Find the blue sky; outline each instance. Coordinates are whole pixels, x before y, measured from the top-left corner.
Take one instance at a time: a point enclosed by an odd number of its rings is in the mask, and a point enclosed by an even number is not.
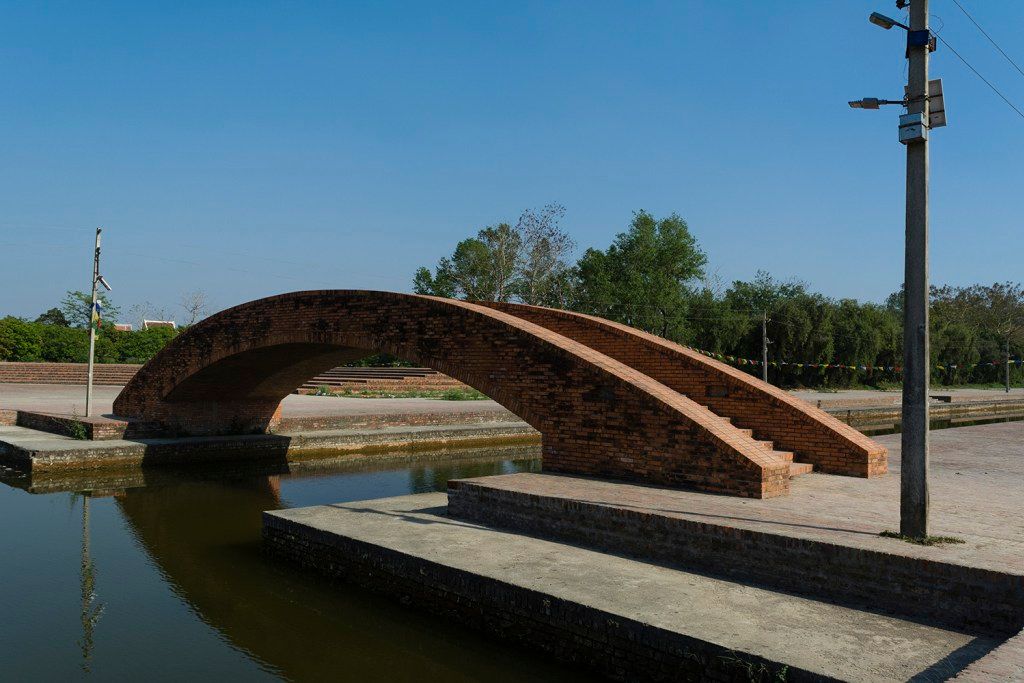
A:
[[[0,2],[0,313],[34,316],[56,303],[67,289],[88,287],[92,229],[104,225],[104,272],[123,307],[146,300],[170,312],[184,290],[204,289],[217,309],[280,291],[329,287],[408,290],[415,267],[434,262],[477,229],[555,200],[568,208],[564,225],[582,247],[605,247],[637,209],[683,215],[709,256],[712,271],[727,282],[765,269],[780,277],[799,277],[829,295],[880,300],[902,281],[904,148],[896,140],[897,108],[854,112],[845,102],[863,96],[900,97],[905,73],[902,31],[882,31],[865,20],[871,10],[900,16],[890,0],[730,2],[202,2]],[[959,284],[1023,278],[1020,208],[1024,122],[942,46],[932,59],[933,75],[943,78],[950,124],[932,137],[932,282]],[[933,27],[1019,106],[1024,105],[1024,79],[982,37],[950,0],[932,0]],[[1024,62],[1024,2],[960,0],[1018,62]]]

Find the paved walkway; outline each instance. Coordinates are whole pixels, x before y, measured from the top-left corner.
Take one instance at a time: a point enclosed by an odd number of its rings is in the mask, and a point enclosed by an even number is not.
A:
[[[347,415],[375,415],[448,412],[455,413],[476,413],[490,411],[500,414],[508,412],[494,401],[483,400],[450,401],[419,398],[387,399],[372,399],[337,397],[323,397],[293,394],[284,399],[282,409],[282,418],[327,417]],[[0,409],[26,410],[62,414],[84,414],[85,400],[83,387],[68,385],[16,384],[0,383]],[[95,414],[109,414],[112,410],[112,403],[123,387],[111,386],[96,386],[94,390]]]

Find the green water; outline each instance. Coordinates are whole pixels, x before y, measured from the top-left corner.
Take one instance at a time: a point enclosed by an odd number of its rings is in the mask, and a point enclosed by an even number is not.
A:
[[[351,587],[330,583],[260,553],[260,513],[267,510],[443,490],[447,479],[537,469],[536,449],[473,452],[471,460],[434,455],[410,464],[369,467],[341,466],[314,471],[276,465],[224,470],[141,471],[112,475],[24,477],[7,472],[0,477],[0,518],[3,522],[0,574],[2,680],[192,681],[281,680],[308,681],[551,681],[584,680],[578,673],[526,650],[495,642],[471,631]]]

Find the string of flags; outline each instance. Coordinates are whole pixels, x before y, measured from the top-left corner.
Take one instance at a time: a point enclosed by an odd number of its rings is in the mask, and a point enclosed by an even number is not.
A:
[[[891,366],[862,364],[852,365],[836,363],[818,363],[775,361],[769,361],[768,366],[779,368],[810,369],[840,369],[870,372],[889,372],[900,373],[903,369],[899,366]],[[763,361],[756,359],[750,359],[698,349],[691,347],[686,347],[696,352],[715,359],[741,366],[751,365],[756,366],[761,366]],[[941,371],[961,369],[966,370],[971,370],[977,367],[1003,366],[1006,361],[990,361],[968,364],[939,364],[932,367]],[[1018,358],[1009,360],[1010,365],[1024,366],[1024,359]]]

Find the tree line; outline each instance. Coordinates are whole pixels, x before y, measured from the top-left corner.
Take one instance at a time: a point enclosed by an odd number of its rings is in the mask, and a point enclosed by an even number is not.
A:
[[[45,362],[64,362],[85,363],[88,358],[88,331],[91,321],[91,294],[80,291],[68,291],[59,306],[48,309],[33,320],[9,316],[0,319],[0,361]],[[145,363],[181,331],[167,327],[121,331],[114,329],[114,323],[119,320],[122,311],[106,294],[100,293],[101,323],[97,330],[95,360],[101,363]],[[196,322],[206,315],[208,308],[207,297],[203,291],[183,293],[178,305],[183,316],[181,326],[186,327]],[[170,316],[166,309],[158,309],[147,302],[130,308],[128,313],[129,319],[144,319],[167,320]]]
[[[661,219],[641,210],[606,249],[589,248],[573,263],[574,241],[559,225],[566,210],[555,203],[540,210],[526,210],[515,223],[497,223],[459,242],[450,256],[441,259],[433,269],[422,267],[414,273],[413,288],[416,293],[472,300],[510,301],[568,309],[611,319],[705,351],[746,359],[761,359],[763,318],[768,319],[769,380],[779,385],[817,387],[886,386],[899,382],[902,362],[902,291],[879,303],[824,296],[797,279],[778,279],[761,270],[749,281],[737,280],[726,286],[709,274],[707,257],[684,219],[675,213]],[[1005,358],[1018,361],[1011,365],[1011,382],[1021,384],[1024,373],[1018,359],[1024,354],[1024,290],[1017,282],[931,288],[931,345],[932,383],[947,385],[1002,382]],[[822,364],[861,366],[865,369],[823,368]],[[754,374],[760,374],[759,366],[741,365]],[[792,362],[820,367],[794,367]]]

